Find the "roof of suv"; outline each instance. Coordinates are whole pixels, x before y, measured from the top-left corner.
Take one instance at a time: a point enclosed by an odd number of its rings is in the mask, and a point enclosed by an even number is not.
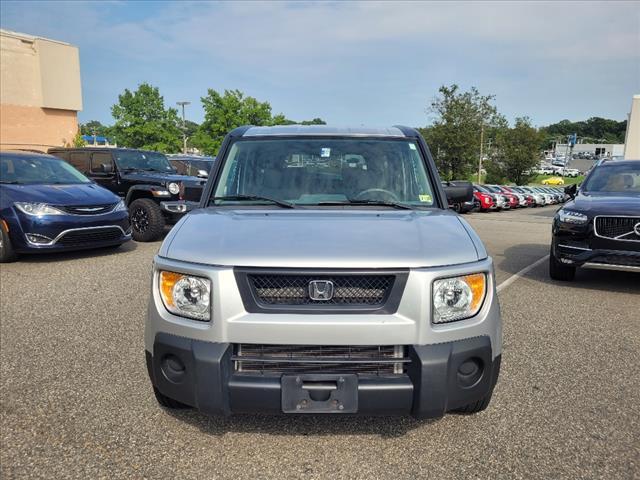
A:
[[[407,134],[411,130],[406,127],[387,127],[379,128],[357,127],[336,127],[325,125],[287,125],[285,126],[276,126],[262,127],[250,126],[241,136],[246,137],[275,136],[322,136],[375,137],[404,137],[413,136]]]
[[[139,149],[119,147],[111,147],[89,146],[84,147],[53,147],[48,149],[49,152],[56,151],[98,151],[102,152],[107,151],[135,151],[146,152],[161,153],[163,152],[152,151],[154,150]]]

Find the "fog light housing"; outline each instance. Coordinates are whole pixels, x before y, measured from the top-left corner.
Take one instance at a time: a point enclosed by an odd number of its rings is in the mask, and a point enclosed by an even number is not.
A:
[[[479,358],[474,357],[464,361],[458,368],[457,377],[459,386],[463,388],[470,388],[476,385],[482,378],[484,367],[483,361]]]
[[[27,233],[25,235],[29,243],[34,244],[40,245],[44,245],[48,244],[52,242],[52,239],[46,236],[39,234]]]
[[[166,354],[161,360],[160,364],[162,372],[167,379],[168,380],[173,383],[179,383],[183,380],[186,375],[186,368],[183,362],[176,355],[170,354]]]

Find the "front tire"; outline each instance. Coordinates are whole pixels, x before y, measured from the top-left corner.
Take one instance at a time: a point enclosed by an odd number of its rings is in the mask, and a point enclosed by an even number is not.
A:
[[[555,257],[552,250],[550,254],[549,263],[549,274],[552,279],[560,281],[570,281],[574,280],[575,276],[576,268],[574,267],[565,265],[559,262]]]
[[[165,220],[161,210],[158,204],[152,200],[147,198],[141,198],[132,202],[129,207],[130,217],[130,221],[132,228],[132,235],[134,239],[139,242],[149,242],[157,240],[161,237],[164,231],[165,224]]]
[[[9,263],[14,261],[17,259],[17,255],[13,249],[10,238],[8,234],[2,226],[0,226],[0,263]]]

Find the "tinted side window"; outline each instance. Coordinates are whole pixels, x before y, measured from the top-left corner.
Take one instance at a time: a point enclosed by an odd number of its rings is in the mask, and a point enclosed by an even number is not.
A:
[[[179,160],[171,160],[170,162],[172,166],[176,169],[178,174],[185,175],[189,174],[188,173],[188,166],[187,162]]]
[[[88,160],[89,156],[88,152],[71,152],[69,156],[68,162],[78,170],[81,172],[88,172]]]
[[[113,173],[113,161],[111,153],[107,152],[94,152],[91,156],[91,169],[92,173]]]
[[[54,152],[50,154],[53,155],[66,161],[69,162],[70,158],[70,152]]]

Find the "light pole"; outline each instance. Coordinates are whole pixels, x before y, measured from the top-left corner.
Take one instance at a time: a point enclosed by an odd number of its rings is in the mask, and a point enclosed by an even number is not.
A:
[[[480,148],[480,152],[478,168],[478,183],[481,184],[482,182],[482,178],[481,174],[482,170],[483,157],[484,151],[483,153],[484,133],[484,119],[482,119],[481,127]]]
[[[185,107],[186,105],[190,105],[191,102],[185,101],[184,101],[175,102],[182,108],[182,119],[183,141],[183,153],[186,154],[187,152],[187,139],[186,130],[185,111]]]

